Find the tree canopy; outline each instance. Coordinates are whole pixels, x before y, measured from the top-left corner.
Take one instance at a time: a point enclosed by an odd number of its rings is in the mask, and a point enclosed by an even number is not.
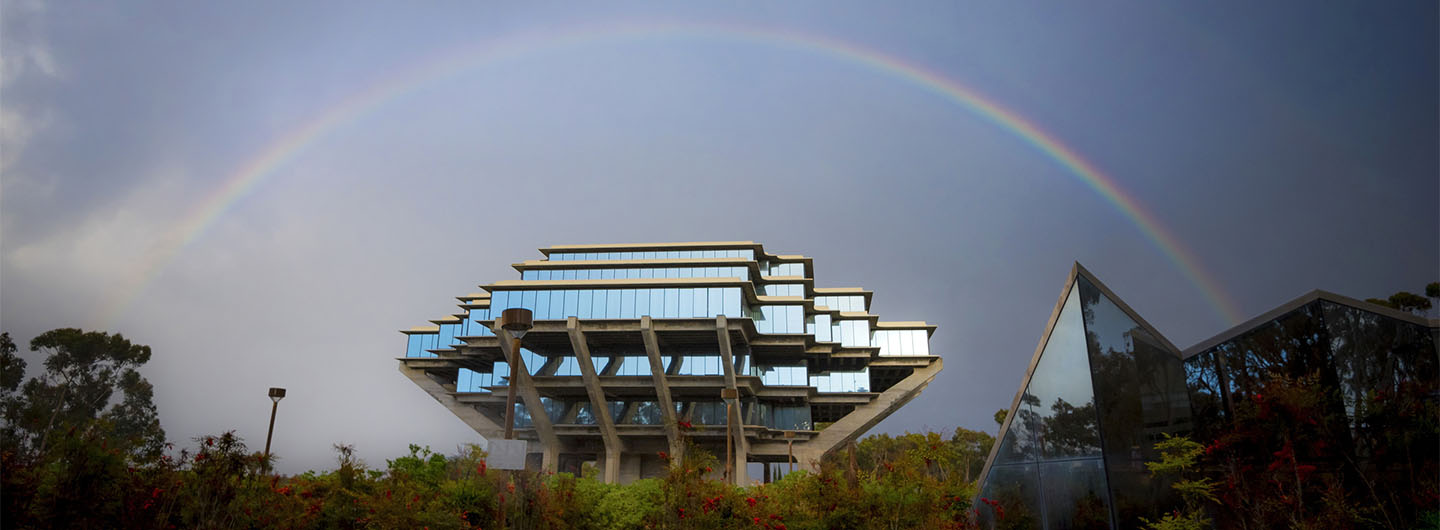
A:
[[[151,357],[151,347],[131,343],[119,334],[63,328],[45,332],[31,340],[30,350],[45,353],[44,373],[20,383],[25,374],[25,362],[14,355],[15,345],[6,333],[0,343],[0,393],[0,416],[4,421],[3,449],[17,454],[43,458],[46,448],[59,433],[99,434],[110,445],[134,455],[155,455],[162,449],[165,439],[153,401],[153,387],[138,371]]]

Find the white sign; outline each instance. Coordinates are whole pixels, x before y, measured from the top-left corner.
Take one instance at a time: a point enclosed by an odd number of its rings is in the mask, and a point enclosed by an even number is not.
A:
[[[487,467],[495,469],[516,470],[524,470],[528,443],[523,440],[488,440],[488,446]]]

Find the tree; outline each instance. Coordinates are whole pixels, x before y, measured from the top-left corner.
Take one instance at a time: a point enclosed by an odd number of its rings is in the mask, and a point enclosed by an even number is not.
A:
[[[1008,415],[1008,409],[1000,409],[996,411],[993,417],[998,426],[1002,426],[1005,420]]]
[[[15,355],[17,348],[8,333],[0,333],[0,400],[5,399],[18,388],[24,377],[27,364],[24,360]]]
[[[1387,299],[1372,298],[1366,299],[1366,302],[1420,315],[1424,315],[1433,305],[1431,298],[1440,298],[1440,282],[1433,282],[1426,285],[1424,296],[1406,291],[1400,291],[1393,294]]]
[[[137,456],[158,454],[166,440],[153,401],[153,386],[136,370],[150,359],[151,350],[148,346],[133,344],[120,335],[64,328],[45,332],[30,342],[31,351],[45,352],[44,373],[25,382],[17,394],[6,393],[0,405],[6,428],[6,448],[43,460],[47,449],[57,436],[102,434],[107,444]],[[23,377],[23,364],[18,370],[21,375],[13,375],[12,362],[6,357],[2,383]],[[14,350],[7,334],[0,349]]]
[[[994,444],[995,438],[986,432],[969,430],[962,427],[957,427],[950,441],[958,454],[959,465],[965,482],[970,482],[979,479],[979,475]]]

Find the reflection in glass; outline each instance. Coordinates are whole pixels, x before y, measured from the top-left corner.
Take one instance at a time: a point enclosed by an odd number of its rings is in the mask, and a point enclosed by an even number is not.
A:
[[[1049,529],[1059,530],[1098,530],[1110,528],[1110,516],[1105,474],[1101,459],[1084,459],[1061,462],[1047,462],[1040,464],[1042,489],[1045,506],[1044,518]]]
[[[1118,525],[1122,527],[1138,526],[1140,517],[1157,520],[1168,507],[1177,505],[1178,499],[1165,480],[1152,479],[1143,463],[1160,458],[1152,446],[1166,435],[1190,431],[1192,424],[1185,374],[1177,353],[1140,325],[1089,281],[1082,277],[1077,281],[1084,306],[1088,345],[1094,374],[1107,471]]]
[[[998,502],[1004,510],[1004,520],[997,519],[995,511],[986,506],[978,506],[978,521],[980,528],[988,529],[1001,528],[1031,529],[1042,527],[1042,519],[1039,511],[1040,497],[1036,464],[1013,464],[1009,465],[996,465],[991,468],[981,491],[980,497]]]
[[[1038,427],[1035,433],[1037,446],[1041,449],[1040,457],[1046,459],[1093,456],[1100,456],[1099,437],[1088,355],[1086,351],[1084,322],[1076,288],[1072,288],[1045,346],[1028,385],[1024,400],[1033,418],[1025,418]]]

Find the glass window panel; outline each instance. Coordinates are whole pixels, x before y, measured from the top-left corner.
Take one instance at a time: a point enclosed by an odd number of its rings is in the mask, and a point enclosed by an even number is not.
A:
[[[639,277],[646,279],[654,278],[655,269],[647,268],[645,269],[640,269],[641,273]]]
[[[592,318],[593,312],[593,306],[594,290],[588,289],[578,290],[578,317],[583,319]]]
[[[1004,510],[1004,520],[999,519],[993,509],[986,505],[978,506],[978,519],[979,527],[984,529],[1005,528],[1043,528],[1040,506],[1040,491],[1037,473],[1037,466],[1032,464],[992,466],[982,486],[980,497],[997,501]]]
[[[550,291],[539,291],[536,296],[536,299],[534,303],[533,318],[538,319],[548,318],[550,307]]]
[[[723,289],[719,288],[708,288],[708,308],[705,316],[712,318],[724,314],[724,300]]]
[[[676,318],[690,318],[693,314],[694,288],[682,288],[677,290],[679,295]]]
[[[423,335],[417,334],[409,334],[407,337],[407,357],[420,357],[423,352],[423,344],[424,340]]]
[[[1086,459],[1077,461],[1049,462],[1040,464],[1040,479],[1045,507],[1044,517],[1050,528],[1062,529],[1093,530],[1110,529],[1108,493],[1103,463],[1100,459]]]
[[[527,270],[522,272],[522,280],[532,280],[537,279],[536,272]]]
[[[623,289],[621,293],[619,317],[629,319],[636,317],[635,306],[635,300],[636,290],[632,289]]]
[[[620,318],[621,314],[621,290],[617,289],[610,289],[607,293],[607,303],[605,311],[605,318]]]
[[[575,290],[564,290],[564,311],[561,316],[567,317],[579,315],[579,291]]]
[[[1040,429],[1034,433],[1044,459],[1100,456],[1099,430],[1088,356],[1086,352],[1086,334],[1077,285],[1067,297],[1030,380],[1023,401],[1029,404],[1029,412]]]
[[[566,318],[564,312],[564,290],[549,290],[550,298],[550,309],[545,318],[552,319],[562,319]]]
[[[633,317],[638,318],[644,316],[650,315],[650,311],[651,289],[638,289],[633,291],[635,292],[634,312]]]
[[[650,289],[650,306],[649,313],[652,317],[657,318],[665,317],[665,289]]]
[[[593,318],[606,318],[607,300],[608,295],[607,290],[601,289],[594,289],[591,312]]]
[[[670,318],[680,318],[681,289],[676,288],[665,289],[665,317]]]
[[[804,315],[802,306],[787,306],[788,318],[788,324],[787,328],[789,333],[799,334],[804,332]]]
[[[1163,507],[1179,504],[1170,488],[1149,487],[1152,480],[1142,464],[1160,458],[1152,446],[1166,433],[1176,434],[1190,427],[1191,421],[1183,369],[1176,353],[1132,319],[1093,285],[1082,277],[1077,280],[1079,296],[1082,302],[1090,365],[1093,370],[1095,401],[1100,403],[1105,464],[1119,528],[1138,526],[1140,517],[1156,519]],[[1307,333],[1297,353],[1319,341]]]
[[[738,318],[743,315],[741,308],[741,289],[732,287],[730,288],[723,288],[724,298],[724,314],[729,317]]]
[[[508,308],[508,301],[509,291],[496,291],[492,293],[492,299],[491,308],[498,311]]]
[[[707,316],[709,304],[708,288],[693,288],[694,296],[693,316],[697,318],[703,318]]]

